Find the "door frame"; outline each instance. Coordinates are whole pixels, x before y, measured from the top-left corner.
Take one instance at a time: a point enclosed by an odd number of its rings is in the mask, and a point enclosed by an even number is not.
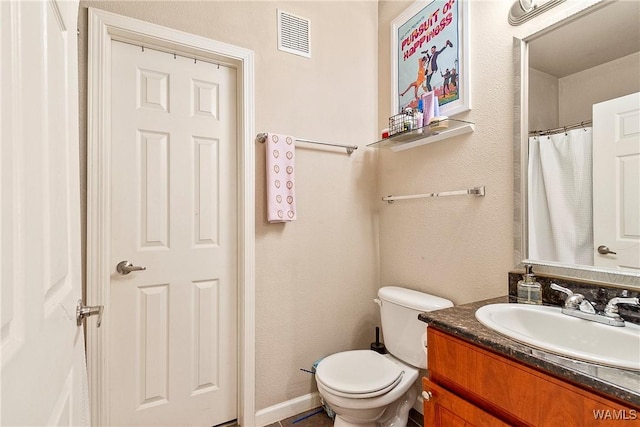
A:
[[[238,72],[237,96],[238,114],[238,163],[237,171],[238,193],[238,391],[237,399],[238,421],[241,426],[255,425],[255,147],[254,99],[255,95],[254,51],[199,36],[89,7],[87,133],[87,267],[86,301],[88,305],[104,305],[104,316],[108,320],[109,283],[113,268],[110,264],[110,223],[108,214],[111,210],[110,189],[110,155],[111,101],[110,97],[111,75],[111,41],[116,40],[147,46],[236,68]],[[91,425],[110,425],[108,410],[110,400],[109,363],[102,351],[108,348],[108,321],[100,328],[92,328],[87,331],[87,360],[91,398]]]

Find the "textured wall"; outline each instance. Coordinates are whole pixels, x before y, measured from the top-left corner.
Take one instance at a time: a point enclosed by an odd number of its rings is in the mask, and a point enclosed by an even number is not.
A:
[[[265,215],[264,146],[257,146],[256,192],[256,361],[257,377],[256,388],[257,410],[315,391],[314,378],[298,369],[308,368],[319,358],[337,351],[368,346],[373,337],[373,326],[378,323],[377,306],[372,302],[378,286],[376,202],[376,152],[363,146],[375,139],[377,104],[377,3],[371,2],[322,2],[216,2],[187,2],[109,1],[105,2],[83,2],[80,12],[81,46],[81,106],[86,106],[86,7],[91,6],[251,49],[256,53],[256,130],[287,133],[303,138],[360,145],[360,149],[350,157],[342,151],[297,150],[296,167],[298,220],[290,224],[267,224]],[[312,59],[277,51],[276,8],[311,19]],[[86,113],[81,114],[82,134],[86,136]]]
[[[505,294],[507,290],[507,272],[512,266],[513,169],[512,162],[513,71],[512,60],[512,30],[507,21],[508,1],[471,1],[470,66],[472,110],[456,117],[476,123],[475,132],[401,152],[381,151],[380,164],[380,195],[421,193],[464,189],[485,184],[487,195],[483,198],[464,196],[396,202],[380,206],[381,283],[396,283],[451,299],[456,305]],[[390,112],[390,25],[392,20],[412,3],[408,2],[379,2],[379,128],[384,128]]]
[[[560,125],[578,123],[592,118],[592,105],[604,101],[640,91],[640,53],[635,53],[589,69],[559,79],[559,92],[560,102],[559,113]]]
[[[555,77],[537,70],[530,69],[529,108],[529,130],[540,130],[578,123],[592,118],[592,105],[607,100],[633,93],[640,91],[640,53],[635,53],[567,76],[559,79]]]
[[[381,283],[394,282],[449,298],[458,304],[504,294],[506,290],[506,271],[513,267],[512,255],[514,206],[512,192],[513,172],[512,155],[514,70],[513,66],[512,37],[522,38],[591,4],[595,0],[566,2],[518,27],[512,27],[507,22],[508,11],[513,2],[500,0],[470,0],[470,36],[471,110],[456,117],[476,123],[475,132],[398,153],[380,151],[380,195],[407,194],[463,189],[485,184],[487,194],[485,198],[462,197],[408,201],[382,206],[380,212],[380,245]],[[378,129],[386,127],[391,105],[390,58],[390,26],[393,19],[413,2],[381,1],[379,5],[379,98]],[[613,93],[606,85],[593,83],[589,90],[579,89],[581,97],[592,101],[603,92]],[[630,75],[622,74],[620,80],[633,79],[637,83],[638,57],[633,55],[618,61],[635,62]],[[561,97],[565,91],[576,98],[573,82],[558,85]],[[589,80],[592,76],[580,75],[578,80]],[[562,105],[559,109],[562,124]]]
[[[507,273],[513,266],[513,190],[512,141],[513,93],[512,36],[527,34],[543,17],[517,28],[507,25],[507,14],[512,2],[503,0],[471,1],[471,111],[458,116],[476,123],[476,132],[399,153],[363,148],[366,143],[376,140],[390,113],[390,22],[413,2],[394,1],[276,2],[90,2],[92,6],[245,47],[256,51],[256,130],[286,132],[305,138],[358,144],[362,147],[350,158],[345,155],[299,149],[297,162],[299,221],[285,225],[268,225],[264,219],[264,151],[257,147],[256,273],[257,321],[257,410],[314,391],[311,378],[298,370],[325,355],[340,350],[365,347],[372,339],[372,328],[378,321],[377,307],[371,301],[379,285],[398,284],[447,297],[457,304],[507,294]],[[312,20],[312,59],[303,59],[276,50],[276,7]],[[380,201],[381,196],[462,189],[485,184],[488,195],[482,199],[467,196],[400,202],[390,205]],[[81,46],[86,46],[86,11],[81,10]],[[81,73],[81,106],[87,90]],[[80,51],[81,68],[86,68],[86,52]]]
[[[559,94],[558,90],[559,78],[531,68],[529,70],[529,130],[543,130],[557,127],[559,124],[559,102],[558,98]]]

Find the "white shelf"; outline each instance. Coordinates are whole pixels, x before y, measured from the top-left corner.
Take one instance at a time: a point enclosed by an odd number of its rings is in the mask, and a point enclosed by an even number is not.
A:
[[[446,119],[439,123],[445,122],[449,126],[445,129],[437,130],[432,129],[433,125],[428,125],[421,128],[396,134],[392,136],[367,145],[368,147],[381,148],[387,148],[395,152],[413,148],[445,139],[464,134],[469,133],[474,131],[474,123],[453,119]]]

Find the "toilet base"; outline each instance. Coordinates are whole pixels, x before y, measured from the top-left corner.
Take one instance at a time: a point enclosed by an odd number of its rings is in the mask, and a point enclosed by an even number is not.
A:
[[[366,420],[356,419],[343,413],[342,409],[335,408],[336,415],[335,416],[334,427],[407,427],[409,412],[413,406],[417,397],[417,389],[412,386],[399,400],[386,407],[379,416],[374,416]],[[363,412],[357,414],[363,416]],[[370,420],[375,418],[375,422]],[[367,415],[371,416],[371,412]]]
[[[349,422],[348,422],[343,419],[338,415],[336,415],[334,423],[334,427],[355,427],[353,426],[362,427],[378,427],[378,424],[374,422],[363,423],[357,424]]]

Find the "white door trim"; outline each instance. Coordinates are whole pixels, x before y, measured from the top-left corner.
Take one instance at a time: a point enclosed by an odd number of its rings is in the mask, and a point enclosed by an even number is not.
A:
[[[241,426],[255,425],[255,178],[254,79],[254,55],[253,51],[150,23],[95,9],[89,7],[88,108],[87,187],[87,305],[104,305],[109,299],[109,277],[113,269],[109,262],[111,232],[109,222],[110,202],[110,120],[111,102],[109,98],[111,78],[111,41],[116,40],[156,47],[160,49],[221,63],[238,69],[238,141],[238,231],[238,344],[238,421]],[[87,336],[87,358],[91,396],[91,412],[92,425],[109,425],[108,413],[109,395],[109,364],[101,351],[107,347],[108,335],[104,326],[99,329],[89,329]],[[105,306],[104,317],[109,316],[109,307]]]

